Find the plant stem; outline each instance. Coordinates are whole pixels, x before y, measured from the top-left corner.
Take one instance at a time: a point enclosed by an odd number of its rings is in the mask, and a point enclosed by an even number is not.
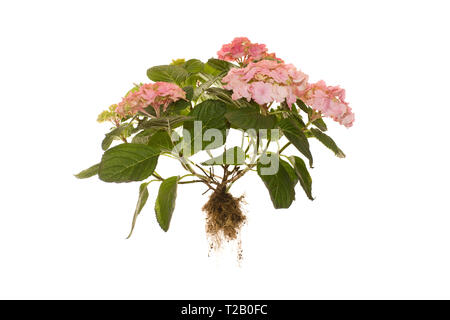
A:
[[[271,115],[280,114],[286,113],[286,111],[273,111],[268,113]]]
[[[192,175],[197,177],[210,188],[210,189],[215,190],[211,185],[212,184],[217,184],[217,182],[213,180],[213,181],[208,177],[207,176],[203,176],[194,171],[194,170],[189,164],[183,156],[177,158],[181,164],[183,168],[190,172]]]
[[[235,182],[242,177],[248,172],[252,170],[256,164],[257,163],[253,163],[246,166],[248,167],[246,168],[234,176],[229,180],[225,182],[225,185],[228,184],[227,191],[230,189],[234,182]],[[264,150],[262,150],[262,153],[266,153],[271,142],[271,140],[268,140]],[[236,167],[232,172],[232,174],[235,169],[236,171]]]
[[[158,173],[154,171],[152,175],[159,180],[162,181],[164,180]]]
[[[192,174],[187,174],[182,176],[178,179],[180,180],[186,177],[191,176],[195,176]]]
[[[305,127],[301,129],[304,131],[305,131],[309,129],[308,127],[312,124],[312,122],[310,119],[305,126]]]
[[[287,147],[291,145],[291,142],[289,142],[285,144],[279,151],[279,153],[282,153]]]
[[[229,184],[231,184],[233,183],[243,176],[255,166],[255,164],[249,164],[247,168],[242,171],[233,178],[228,181]]]
[[[215,177],[219,178],[221,178],[213,174],[208,174],[200,165],[196,164],[193,164],[202,171],[205,175],[206,176],[213,180],[216,180],[214,179]]]
[[[177,183],[180,184],[189,184],[194,183],[205,182],[202,180],[194,180],[190,181],[184,181]]]

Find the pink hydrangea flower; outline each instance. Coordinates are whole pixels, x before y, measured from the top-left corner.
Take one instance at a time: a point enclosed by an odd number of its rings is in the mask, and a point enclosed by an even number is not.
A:
[[[252,96],[257,103],[261,105],[269,103],[274,100],[273,99],[273,89],[272,91],[273,86],[272,84],[263,82],[262,81],[258,81],[250,84],[249,91],[250,91]]]
[[[180,99],[186,99],[185,91],[175,84],[166,82],[155,82],[157,83],[142,84],[137,90],[129,92],[118,105],[116,112],[122,116],[129,115],[133,115],[140,111],[146,113],[144,109],[151,105],[155,109],[155,113],[159,118],[161,106],[165,112],[168,106],[168,105]]]
[[[244,37],[236,37],[232,42],[228,44],[224,44],[221,49],[217,53],[219,59],[229,61],[236,61],[240,63],[245,64],[252,61],[258,61],[267,58],[283,62],[281,59],[277,58],[274,53],[268,53],[267,49],[265,44],[252,43],[248,38]]]
[[[252,99],[257,103],[261,105],[273,102],[281,102],[286,101],[289,107],[296,101],[298,96],[307,88],[307,84],[308,76],[290,64],[286,64],[271,60],[262,60],[255,63],[250,63],[246,68],[234,68],[221,80],[225,83],[224,88],[233,91],[232,99],[236,100],[244,97],[248,102]]]
[[[127,115],[133,115],[147,107],[146,102],[142,97],[139,91],[130,91],[122,100],[117,106],[116,110],[115,110],[119,115],[123,117]]]
[[[355,119],[355,116],[345,100],[345,90],[337,86],[327,86],[325,82],[322,80],[313,84],[308,84],[307,88],[302,95],[301,98],[307,105],[311,106],[314,110],[318,111],[325,116],[330,117],[341,124],[347,127],[351,127]]]
[[[279,62],[284,63],[284,59],[283,61],[282,59],[277,57],[275,53],[269,53],[265,55],[264,59],[274,60]]]

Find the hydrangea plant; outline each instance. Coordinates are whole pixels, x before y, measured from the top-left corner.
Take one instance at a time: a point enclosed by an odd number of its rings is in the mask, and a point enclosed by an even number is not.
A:
[[[202,183],[211,194],[203,209],[206,213],[206,230],[214,247],[220,245],[221,240],[235,240],[246,219],[241,207],[243,198],[230,195],[230,188],[241,178],[249,172],[255,172],[265,186],[275,209],[289,208],[295,199],[297,184],[309,199],[313,200],[311,177],[309,171],[313,166],[313,157],[310,150],[310,140],[317,140],[341,158],[346,156],[328,134],[325,118],[330,118],[347,127],[351,127],[354,121],[354,114],[345,99],[345,91],[338,86],[327,86],[324,81],[310,84],[308,75],[269,52],[265,45],[251,42],[242,36],[223,46],[217,53],[218,57],[210,59],[205,63],[197,59],[174,59],[171,64],[151,67],[147,72],[150,83],[136,85],[126,93],[121,102],[112,105],[98,116],[98,122],[110,122],[113,126],[102,141],[103,156],[99,163],[75,176],[81,179],[97,176],[104,182],[124,183],[140,181],[137,204],[132,218],[131,237],[137,218],[148,201],[150,184],[160,183],[154,208],[156,219],[163,231],[168,231],[175,208],[178,187],[195,183]],[[169,177],[164,177],[157,172],[157,164],[166,157],[176,159],[184,173],[176,173]],[[241,135],[240,143],[233,145],[233,140],[228,138],[233,130]],[[287,147],[293,145],[292,152],[287,155]]]

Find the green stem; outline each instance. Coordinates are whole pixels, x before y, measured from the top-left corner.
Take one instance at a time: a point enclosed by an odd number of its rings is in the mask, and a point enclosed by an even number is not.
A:
[[[137,117],[137,115],[135,115],[130,121],[127,125],[126,129],[127,127],[127,129],[131,126],[133,122]],[[120,139],[126,144],[128,143],[127,139],[121,134],[120,135]],[[116,126],[119,127],[119,125]]]
[[[279,151],[279,153],[282,153],[287,147],[291,145],[291,142],[289,142],[285,144]]]
[[[166,156],[173,159],[177,159],[178,158],[172,155],[173,154],[165,153],[165,152],[160,154],[163,156]]]
[[[301,129],[304,131],[308,130],[308,128],[312,123],[312,122],[310,119],[305,126],[305,127]]]
[[[245,151],[244,152],[246,156],[250,148],[250,143],[251,141],[249,137],[248,136],[247,143],[248,145],[247,146]]]
[[[164,180],[158,173],[154,171],[152,175],[153,176],[159,180],[162,181]]]
[[[194,183],[205,182],[202,180],[194,180],[190,181],[184,181],[177,183],[180,184],[190,184]]]
[[[286,113],[286,111],[273,111],[268,113],[271,115],[280,114]]]
[[[256,153],[258,154],[260,142],[260,136],[258,132],[257,134],[257,139],[256,143],[257,143],[256,149]]]
[[[186,177],[191,176],[196,176],[192,174],[188,174],[184,175],[178,179],[180,180]]]
[[[210,188],[210,189],[215,190],[211,185],[212,184],[218,184],[214,181],[210,181],[212,180],[206,176],[201,175],[194,171],[194,170],[189,164],[183,156],[177,158],[181,164],[183,168],[190,172],[192,175],[197,177]]]

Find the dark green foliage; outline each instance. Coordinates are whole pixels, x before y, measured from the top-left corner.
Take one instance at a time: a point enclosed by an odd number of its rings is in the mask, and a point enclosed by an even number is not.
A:
[[[262,163],[266,162],[262,158],[266,157],[266,155],[262,155],[257,164],[257,170],[258,174],[264,183],[269,192],[271,199],[273,204],[276,209],[285,208],[289,208],[292,203],[295,199],[295,189],[294,191],[295,182],[292,178],[292,173],[290,173],[284,165],[280,163],[280,159],[278,159],[280,165],[277,172],[273,174],[269,175],[264,173],[263,169],[269,167]],[[276,156],[275,154],[270,156]]]
[[[281,130],[288,140],[309,160],[310,168],[313,164],[313,159],[312,155],[310,151],[309,143],[307,138],[295,120],[291,118],[287,118],[280,121],[279,126]]]
[[[159,150],[149,146],[141,144],[121,144],[106,151],[102,158],[99,169],[99,177],[102,181],[119,183],[144,180],[152,174],[157,164],[159,154]]]
[[[174,176],[166,179],[161,183],[155,205],[155,211],[157,220],[160,226],[163,230],[167,232],[169,228],[172,217],[175,207],[175,203],[177,195],[177,190],[179,178],[178,176]]]

